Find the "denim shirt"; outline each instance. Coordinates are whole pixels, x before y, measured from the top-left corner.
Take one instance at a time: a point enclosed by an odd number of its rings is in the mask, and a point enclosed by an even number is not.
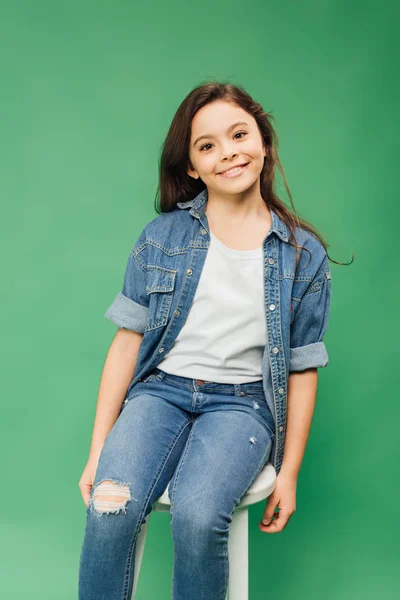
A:
[[[127,390],[127,397],[132,387],[152,371],[171,348],[189,314],[210,243],[210,233],[206,212],[208,192],[206,188],[193,199],[186,202],[179,202],[173,210],[159,215],[145,226],[128,257],[122,289],[104,315],[119,327],[142,333],[143,337],[139,349],[133,378]],[[271,449],[270,461],[278,475],[282,464],[286,431],[288,377],[290,372],[328,366],[328,355],[323,339],[328,325],[331,290],[331,273],[325,249],[316,237],[303,228],[296,227],[297,242],[309,250],[299,250],[300,258],[296,269],[294,247],[288,244],[290,232],[277,213],[270,209],[272,225],[262,244],[265,306],[267,337],[262,363],[262,374],[265,397],[275,422],[275,433]]]

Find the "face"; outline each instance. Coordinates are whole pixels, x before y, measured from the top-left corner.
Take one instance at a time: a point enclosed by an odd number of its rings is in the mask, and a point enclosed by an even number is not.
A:
[[[255,119],[247,112],[233,103],[219,100],[206,105],[199,110],[193,118],[190,145],[189,156],[194,169],[188,170],[188,174],[195,179],[200,177],[210,191],[215,191],[221,194],[235,194],[243,192],[252,186],[258,180],[264,164],[266,153],[262,138]],[[228,173],[223,173],[238,165],[247,165]]]

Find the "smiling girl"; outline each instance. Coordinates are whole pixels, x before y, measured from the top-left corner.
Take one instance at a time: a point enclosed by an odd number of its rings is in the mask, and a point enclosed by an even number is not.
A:
[[[101,380],[90,454],[79,483],[86,510],[87,519],[80,565],[79,600],[127,600],[132,595],[135,541],[154,503],[168,487],[174,551],[172,600],[225,600],[229,571],[228,546],[229,526],[236,506],[269,460],[277,474],[275,489],[266,504],[259,527],[263,533],[281,532],[296,509],[296,484],[312,420],[317,388],[317,369],[329,363],[323,338],[329,322],[331,278],[325,242],[315,230],[289,210],[274,192],[276,164],[281,169],[272,117],[239,86],[211,81],[192,90],[177,110],[164,143],[160,168],[160,214],[143,228],[128,256],[122,288],[104,315],[119,327],[107,356]]]

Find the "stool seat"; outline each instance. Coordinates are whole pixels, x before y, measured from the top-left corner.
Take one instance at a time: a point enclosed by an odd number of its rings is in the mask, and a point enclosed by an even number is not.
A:
[[[228,542],[229,568],[229,576],[228,587],[225,600],[248,600],[248,506],[266,499],[273,492],[276,482],[276,471],[272,464],[267,462],[244,495],[236,507],[232,517]],[[170,482],[165,491],[153,505],[152,510],[147,516],[138,535],[135,551],[135,564],[133,586],[131,600],[135,598],[139,575],[151,512],[169,512],[170,508],[169,490]]]

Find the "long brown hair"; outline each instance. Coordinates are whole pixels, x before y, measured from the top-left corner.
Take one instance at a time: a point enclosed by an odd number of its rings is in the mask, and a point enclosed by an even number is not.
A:
[[[296,263],[298,258],[298,249],[304,247],[298,245],[294,227],[300,227],[310,232],[320,241],[326,252],[329,245],[325,240],[323,235],[308,222],[297,215],[290,190],[278,154],[278,136],[271,122],[276,120],[270,112],[265,112],[260,104],[254,100],[242,87],[226,82],[208,81],[203,84],[193,88],[180,105],[174,116],[162,148],[159,169],[159,182],[155,202],[155,209],[158,214],[172,211],[178,202],[193,198],[207,187],[201,179],[194,179],[188,175],[187,169],[193,169],[189,157],[192,119],[200,108],[217,100],[222,100],[236,104],[253,116],[257,124],[267,152],[260,176],[260,189],[262,197],[267,206],[272,208],[286,224],[290,232],[290,240],[294,239],[296,250]],[[293,209],[293,214],[279,198],[275,190],[275,174],[276,164],[279,168]],[[351,264],[334,261],[327,253],[328,259],[337,264]]]

